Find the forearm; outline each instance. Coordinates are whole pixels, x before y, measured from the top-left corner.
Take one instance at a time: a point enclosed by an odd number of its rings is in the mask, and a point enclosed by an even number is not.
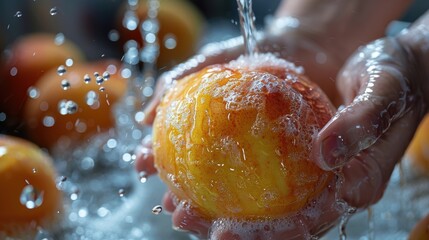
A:
[[[343,52],[346,57],[354,51],[356,47],[367,43],[384,35],[387,25],[393,20],[401,16],[408,7],[412,0],[283,0],[277,11],[276,16],[281,17],[287,16],[297,18],[302,26],[309,29],[314,32],[320,31],[329,39],[326,41],[340,42],[342,46],[341,52]]]

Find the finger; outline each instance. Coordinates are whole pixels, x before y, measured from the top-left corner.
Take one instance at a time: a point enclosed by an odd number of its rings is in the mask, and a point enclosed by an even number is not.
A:
[[[211,225],[211,222],[205,219],[195,211],[195,209],[190,206],[186,201],[181,201],[177,206],[172,216],[173,226],[174,230],[183,231],[189,232],[203,238],[207,238],[209,229]]]
[[[153,153],[151,135],[147,135],[143,140],[141,145],[136,148],[135,152],[136,158],[135,163],[135,167],[136,171],[145,175],[145,176],[149,176],[154,174],[158,172],[154,165],[154,157]]]
[[[237,37],[225,41],[209,44],[202,48],[199,54],[191,58],[185,62],[178,65],[172,70],[160,76],[155,89],[155,94],[149,102],[144,111],[145,117],[141,124],[150,125],[153,123],[156,113],[156,109],[160,102],[162,97],[167,89],[171,86],[174,81],[179,80],[185,76],[198,71],[209,65],[224,63],[236,59],[239,55],[243,53],[243,42],[241,37]]]
[[[404,65],[400,60],[408,61],[406,54],[395,41],[388,39],[384,41],[377,41],[352,58],[339,78],[339,86],[345,89],[350,87],[341,84],[352,82],[358,82],[359,89],[344,91],[346,104],[354,97],[353,90],[358,93],[351,104],[343,109],[323,128],[314,141],[313,150],[313,156],[319,166],[326,170],[334,169],[342,166],[353,156],[375,143],[377,139],[387,131],[393,122],[401,118],[414,106],[418,104],[419,95],[412,95],[410,79],[412,69],[407,69],[408,65]]]
[[[412,109],[404,116],[393,124],[389,130],[373,145],[352,158],[349,163],[345,165],[341,171],[344,177],[341,189],[341,194],[343,199],[352,206],[360,208],[364,208],[377,202],[382,196],[392,172],[396,164],[402,157],[406,149],[408,144],[411,140],[420,120],[421,114],[419,109]]]
[[[174,194],[170,191],[168,191],[164,194],[163,199],[163,204],[164,208],[167,212],[172,213],[175,211],[177,204],[178,206],[178,201]]]

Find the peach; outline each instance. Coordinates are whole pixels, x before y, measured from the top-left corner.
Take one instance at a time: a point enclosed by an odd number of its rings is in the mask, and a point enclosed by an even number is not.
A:
[[[12,234],[18,229],[31,229],[31,226],[47,224],[55,219],[62,207],[62,196],[60,191],[56,188],[55,177],[56,173],[52,163],[52,159],[34,144],[22,139],[5,135],[0,135],[0,192],[2,193],[0,199],[0,232],[3,231]]]
[[[0,64],[0,112],[6,113],[9,124],[13,126],[20,123],[22,115],[22,111],[27,95],[27,91],[29,87],[35,84],[39,77],[52,68],[56,68],[65,64],[66,59],[71,59],[75,62],[83,60],[84,56],[77,46],[66,39],[63,43],[55,41],[55,35],[46,33],[38,33],[24,36],[13,43],[10,49],[6,50]]]
[[[204,20],[198,9],[186,0],[160,0],[159,3],[158,15],[159,29],[158,36],[160,48],[160,53],[157,62],[159,68],[170,67],[185,60],[193,54],[194,54],[200,39]],[[122,44],[131,39],[134,39],[142,45],[142,38],[139,24],[136,30],[131,31],[123,26],[123,19],[125,12],[125,6],[121,11],[119,20],[120,24],[119,29],[121,41]],[[148,7],[147,0],[140,1],[136,12],[140,21],[144,21],[147,17]]]
[[[406,153],[410,160],[413,166],[425,173],[429,175],[429,115],[427,115],[422,121],[419,126],[414,136],[412,141],[408,147]]]
[[[158,108],[153,128],[153,147],[156,167],[161,178],[179,199],[188,201],[204,216],[208,219],[227,217],[250,219],[269,217],[281,217],[297,211],[307,205],[309,201],[317,197],[327,185],[333,174],[322,170],[309,159],[313,137],[333,115],[334,108],[328,98],[315,84],[311,82],[291,63],[277,58],[270,54],[265,54],[252,57],[242,57],[227,64],[210,66],[180,80],[168,91]]]
[[[110,78],[99,85],[94,74],[96,71],[103,82],[102,75],[109,67],[113,67],[118,72],[120,67],[120,62],[113,60],[81,64],[76,64],[66,70],[63,76],[57,75],[57,69],[53,69],[42,76],[34,86],[34,96],[28,98],[24,110],[24,117],[26,124],[26,128],[29,138],[40,146],[52,149],[59,140],[69,143],[77,143],[87,140],[96,133],[106,131],[114,126],[115,121],[112,112],[113,106],[124,94],[126,87],[126,80],[121,77],[119,73],[110,73]],[[90,81],[85,84],[85,77],[89,77]]]

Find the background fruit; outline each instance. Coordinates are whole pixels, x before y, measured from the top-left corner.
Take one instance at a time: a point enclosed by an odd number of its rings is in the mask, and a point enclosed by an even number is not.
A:
[[[27,91],[29,87],[36,83],[40,76],[52,68],[56,68],[61,65],[65,65],[66,59],[71,59],[75,62],[82,61],[84,57],[83,53],[71,42],[66,40],[62,43],[59,41],[55,42],[55,35],[46,33],[39,33],[24,36],[13,43],[11,47],[3,52],[3,56],[0,65],[0,112],[6,113],[9,124],[15,126],[21,122],[22,111],[27,95]]]
[[[427,215],[427,216],[420,220],[412,229],[408,238],[410,240],[425,240],[429,239],[429,215]]]
[[[34,222],[38,224],[42,224],[53,220],[61,208],[61,192],[56,188],[55,177],[55,171],[52,164],[52,159],[33,144],[25,140],[5,135],[0,135],[0,190],[1,194],[0,201],[0,231],[10,232],[14,229],[18,229]],[[31,189],[38,193],[32,196]],[[29,191],[25,194],[25,189]]]
[[[186,0],[160,0],[158,13],[159,29],[158,36],[160,48],[160,54],[157,63],[159,68],[170,67],[183,61],[192,55],[195,51],[199,42],[204,20],[198,9]],[[118,19],[120,24],[119,28],[121,41],[121,48],[127,40],[134,39],[142,45],[142,38],[139,24],[136,30],[131,31],[124,27],[122,23],[126,7],[122,7],[120,15]],[[147,5],[147,0],[140,1],[136,12],[140,21],[147,19],[148,6]]]
[[[159,107],[153,128],[155,162],[160,176],[180,199],[187,199],[208,218],[228,217],[251,218],[284,216],[305,206],[309,200],[315,198],[326,186],[331,174],[322,170],[309,160],[312,137],[332,116],[334,109],[328,99],[315,84],[309,81],[302,75],[298,74],[290,63],[276,58],[272,55],[259,55],[254,58],[243,58],[225,65],[214,65],[181,80],[167,93]]]
[[[416,132],[412,141],[408,147],[406,154],[414,166],[422,172],[429,175],[429,115],[427,115],[420,124]]]
[[[119,73],[110,74],[110,79],[106,80],[100,85],[96,83],[96,78],[93,73],[98,72],[101,77],[106,70],[112,68],[119,72],[120,64],[118,61],[108,61],[80,64],[76,64],[66,70],[63,76],[58,76],[57,69],[53,69],[41,77],[34,87],[37,92],[36,96],[27,100],[24,111],[27,131],[29,138],[39,145],[45,147],[51,148],[60,140],[69,142],[82,141],[86,140],[95,133],[105,131],[114,126],[114,119],[112,113],[113,106],[124,93],[126,88],[126,80],[120,77]],[[67,90],[63,90],[62,83],[65,79],[70,84]],[[84,78],[87,73],[91,79],[88,84],[85,83]],[[66,101],[73,101],[78,106],[74,109],[72,104]],[[62,108],[60,104],[66,104]],[[66,111],[68,106],[70,111]]]

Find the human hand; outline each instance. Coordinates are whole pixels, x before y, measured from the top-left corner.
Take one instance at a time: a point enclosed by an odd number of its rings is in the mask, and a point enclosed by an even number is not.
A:
[[[378,40],[362,48],[350,59],[341,72],[338,79],[337,86],[343,97],[345,106],[319,133],[314,142],[313,155],[316,162],[322,169],[339,171],[343,177],[341,196],[346,202],[355,207],[363,208],[377,202],[381,197],[395,166],[401,159],[418,125],[427,111],[429,90],[427,80],[429,71],[425,65],[428,61],[429,31],[423,20],[413,25],[411,29],[404,32],[397,37]],[[429,15],[424,18],[428,22]]]

